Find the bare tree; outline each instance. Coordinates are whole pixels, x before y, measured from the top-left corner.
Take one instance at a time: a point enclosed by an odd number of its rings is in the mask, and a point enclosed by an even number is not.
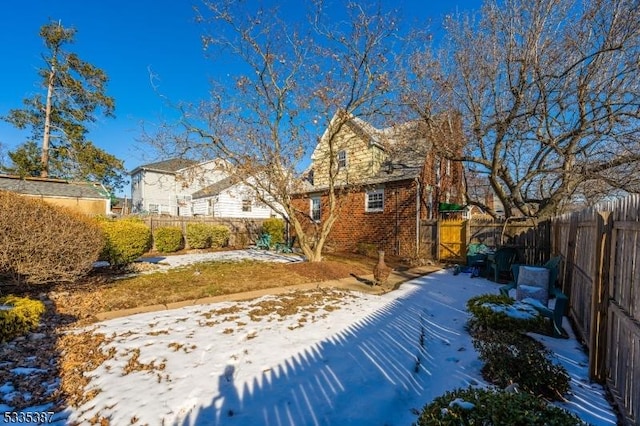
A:
[[[343,126],[354,117],[365,117],[371,121],[379,120],[389,108],[394,81],[395,64],[393,57],[399,40],[394,14],[348,2],[332,3],[331,20],[322,1],[314,1],[304,20],[286,21],[278,8],[264,9],[260,6],[232,0],[208,1],[198,12],[198,20],[210,30],[203,38],[204,46],[217,62],[229,67],[228,77],[214,83],[209,100],[197,106],[184,106],[180,134],[175,128],[155,134],[156,144],[177,154],[200,158],[222,158],[230,165],[229,170],[254,189],[264,202],[287,217],[296,233],[302,251],[310,261],[321,261],[321,252],[328,235],[337,218],[342,187],[337,179],[335,139]],[[317,224],[309,216],[309,212],[296,209],[293,195],[304,190],[305,163],[322,134],[329,144],[327,202],[322,222]]]
[[[546,217],[561,212],[571,203],[590,200],[617,193],[640,191],[640,8],[637,0],[596,0],[585,2],[578,0],[488,0],[478,14],[464,14],[448,17],[445,22],[448,38],[442,50],[422,52],[414,56],[404,100],[428,121],[437,111],[455,109],[462,114],[467,145],[463,155],[450,151],[443,153],[450,158],[465,162],[471,171],[485,176],[492,189],[502,202],[507,216],[518,213],[531,217]],[[483,200],[470,200],[482,206]]]

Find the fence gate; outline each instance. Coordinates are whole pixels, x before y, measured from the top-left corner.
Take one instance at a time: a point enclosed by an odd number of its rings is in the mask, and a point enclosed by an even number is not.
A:
[[[466,258],[466,235],[467,221],[462,219],[454,218],[450,219],[443,219],[439,221],[439,240],[438,259],[441,261],[447,261],[464,262]]]

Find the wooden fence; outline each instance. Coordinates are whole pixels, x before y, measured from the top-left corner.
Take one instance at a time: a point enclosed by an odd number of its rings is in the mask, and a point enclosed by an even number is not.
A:
[[[563,215],[541,222],[529,220],[501,222],[485,219],[460,222],[458,226],[466,228],[466,231],[455,231],[453,221],[440,227],[439,236],[461,235],[466,244],[478,240],[489,246],[512,244],[518,247],[527,264],[542,264],[553,256],[561,255],[563,259],[559,279],[563,292],[569,296],[569,309],[567,313],[573,324],[577,336],[588,349],[590,379],[605,385],[612,395],[626,425],[640,425],[640,194],[623,199],[601,204],[585,210]],[[449,249],[455,245],[449,240]]]
[[[264,219],[209,218],[195,217],[150,216],[144,218],[145,223],[150,227],[152,232],[161,227],[172,226],[180,227],[185,235],[188,223],[205,223],[215,225],[224,225],[228,227],[230,231],[229,245],[235,247],[245,247],[251,243],[255,242],[261,231],[262,224]]]
[[[563,290],[569,297],[569,315],[577,335],[588,348],[590,379],[605,384],[610,391],[626,424],[631,425],[640,423],[640,196],[632,196],[617,201],[600,204],[590,209],[560,216],[539,224],[517,238],[531,238],[531,249],[529,254],[543,260],[553,255],[562,255],[563,263],[559,279]]]

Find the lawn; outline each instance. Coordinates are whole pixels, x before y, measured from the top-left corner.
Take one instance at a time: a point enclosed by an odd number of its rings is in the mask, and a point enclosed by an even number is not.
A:
[[[98,271],[83,282],[56,289],[50,293],[51,299],[55,302],[58,313],[72,316],[83,322],[93,322],[97,313],[156,305],[164,305],[177,302],[199,300],[204,298],[245,292],[346,278],[353,275],[360,276],[370,275],[376,259],[360,255],[343,253],[326,256],[324,262],[314,263],[307,262],[285,263],[276,263],[253,261],[213,261],[194,264],[164,271],[139,274],[131,274],[131,270],[114,272],[106,269]],[[408,268],[401,259],[390,257],[386,263],[401,270]],[[135,264],[134,269],[139,269],[144,264]]]

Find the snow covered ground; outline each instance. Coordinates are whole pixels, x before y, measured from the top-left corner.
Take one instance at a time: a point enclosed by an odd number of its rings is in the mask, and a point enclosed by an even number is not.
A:
[[[306,296],[309,300],[299,308],[286,305],[287,295],[271,296],[244,302],[226,302],[137,315],[98,323],[91,328],[107,336],[116,355],[90,374],[90,389],[100,389],[96,397],[77,409],[68,408],[54,417],[59,425],[70,423],[88,424],[91,418],[107,417],[112,425],[142,424],[165,425],[410,425],[423,405],[446,391],[459,387],[486,386],[480,374],[481,363],[464,328],[468,315],[465,309],[465,302],[474,295],[499,292],[496,285],[482,278],[471,279],[468,274],[455,275],[442,271],[403,284],[399,290],[379,296],[320,288]],[[563,406],[595,425],[616,424],[616,417],[600,386],[587,382],[587,358],[574,338],[558,339],[540,336],[571,375],[571,392]]]

